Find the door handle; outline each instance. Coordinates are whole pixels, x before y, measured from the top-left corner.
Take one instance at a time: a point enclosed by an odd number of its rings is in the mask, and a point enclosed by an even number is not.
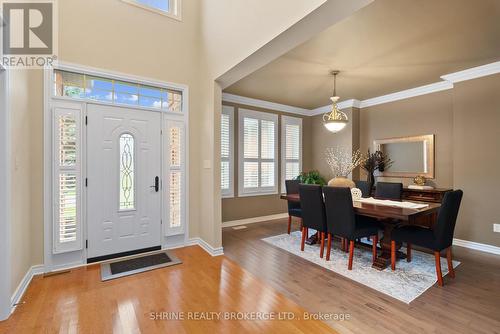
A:
[[[155,184],[151,186],[150,187],[150,188],[154,188],[156,193],[157,192],[159,191],[159,178],[157,175],[154,180],[154,182]]]

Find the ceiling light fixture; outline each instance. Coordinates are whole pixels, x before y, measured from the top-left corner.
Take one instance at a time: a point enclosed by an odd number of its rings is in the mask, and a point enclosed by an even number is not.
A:
[[[344,129],[348,122],[349,121],[347,115],[343,112],[341,112],[338,108],[337,102],[339,98],[336,94],[336,77],[340,72],[339,70],[335,70],[330,73],[334,76],[334,83],[333,96],[330,98],[332,102],[332,106],[330,112],[324,114],[323,117],[324,125],[328,131],[336,133]]]

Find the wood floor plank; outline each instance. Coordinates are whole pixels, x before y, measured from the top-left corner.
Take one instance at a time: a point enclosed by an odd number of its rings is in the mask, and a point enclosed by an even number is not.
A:
[[[320,321],[309,321],[299,320],[304,314],[305,310],[226,257],[211,257],[197,245],[173,251],[175,255],[183,261],[183,265],[173,266],[105,282],[100,282],[100,268],[96,265],[77,269],[65,274],[48,277],[36,276],[23,297],[24,304],[19,305],[9,320],[0,323],[0,333],[176,333],[336,333],[328,325]],[[288,321],[278,320],[193,320],[151,320],[151,312],[183,312],[186,318],[189,312],[245,312],[249,314],[256,312],[291,312],[297,317]]]
[[[412,333],[416,334],[429,333],[500,333],[500,295],[498,288],[500,284],[500,257],[459,247],[453,247],[453,258],[462,262],[456,270],[456,278],[444,277],[445,287],[434,286],[408,305],[372,289],[264,242],[262,238],[287,233],[287,221],[284,219],[248,225],[246,229],[234,230],[228,227],[223,230],[224,254],[310,312],[346,312],[351,314],[351,321],[328,321],[328,325],[342,333]],[[292,231],[298,231],[298,224],[292,224]],[[337,250],[340,242],[334,241]]]

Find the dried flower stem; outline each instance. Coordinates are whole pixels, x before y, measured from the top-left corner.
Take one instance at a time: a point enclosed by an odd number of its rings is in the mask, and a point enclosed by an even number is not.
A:
[[[345,148],[339,147],[334,148],[328,148],[326,151],[326,161],[335,177],[346,177],[365,160],[358,149],[351,155]]]

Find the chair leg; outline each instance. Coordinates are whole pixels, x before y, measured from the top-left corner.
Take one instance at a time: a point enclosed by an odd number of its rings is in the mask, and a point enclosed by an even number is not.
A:
[[[350,240],[349,243],[349,255],[348,270],[352,270],[353,257],[354,249],[354,240]]]
[[[292,233],[291,232],[291,228],[292,218],[289,214],[288,221],[288,234]]]
[[[300,229],[304,228],[303,227],[303,221],[301,217],[300,219]]]
[[[320,258],[323,258],[324,252],[325,236],[325,232],[318,232],[320,235]]]
[[[396,268],[396,243],[395,241],[391,241],[391,269],[394,271]]]
[[[375,235],[371,238],[373,238],[372,249],[372,263],[376,263],[375,262],[377,258],[377,249],[378,239],[378,235]]]
[[[332,237],[331,233],[327,233],[327,248],[326,261],[329,261],[330,259],[331,247]]]
[[[411,251],[412,251],[411,247],[411,243],[407,243],[407,259],[406,257],[407,262],[411,262],[412,258],[412,254]]]
[[[301,248],[301,251],[304,251],[306,235],[308,234],[308,229],[307,227],[303,227],[302,230]]]
[[[452,261],[452,253],[451,246],[447,249],[446,254],[447,252],[447,259],[449,274],[451,278],[455,278],[455,274]]]
[[[443,281],[441,268],[440,253],[439,251],[435,251],[434,254],[435,256],[436,272],[439,286],[443,286]]]

